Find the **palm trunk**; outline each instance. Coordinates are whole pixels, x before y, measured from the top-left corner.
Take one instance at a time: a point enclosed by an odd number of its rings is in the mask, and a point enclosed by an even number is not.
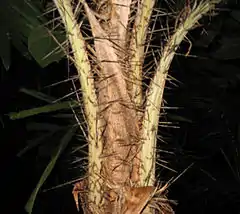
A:
[[[88,129],[89,156],[88,179],[79,184],[80,190],[85,190],[81,194],[82,207],[86,213],[108,213],[125,214],[154,213],[158,211],[164,213],[174,213],[166,200],[161,200],[166,196],[162,195],[167,186],[161,189],[156,184],[155,176],[156,146],[156,136],[159,120],[159,116],[165,84],[170,64],[178,47],[188,32],[204,14],[214,7],[220,0],[202,2],[198,4],[194,3],[184,18],[174,31],[162,51],[160,60],[145,97],[142,85],[143,78],[144,47],[146,40],[146,35],[155,1],[151,0],[134,1],[128,0],[104,0],[96,3],[95,11],[83,0],[77,6],[83,6],[91,28],[94,41],[92,50],[94,57],[90,59],[89,47],[82,35],[70,0],[54,0],[65,26],[73,52],[74,62],[79,74]],[[97,66],[93,70],[92,59]]]

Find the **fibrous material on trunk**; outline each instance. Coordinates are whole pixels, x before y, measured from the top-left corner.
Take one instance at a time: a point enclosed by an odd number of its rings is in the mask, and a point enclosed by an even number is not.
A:
[[[101,213],[132,214],[161,212],[166,213],[173,213],[168,201],[160,195],[165,191],[166,186],[161,189],[156,185],[155,174],[156,150],[156,137],[163,94],[169,67],[177,49],[186,36],[188,31],[192,29],[201,17],[214,7],[220,0],[195,2],[184,8],[185,14],[184,18],[176,19],[176,25],[161,52],[161,56],[145,96],[142,84],[144,80],[143,69],[147,33],[155,3],[155,0],[105,0],[94,2],[80,0],[78,6],[83,7],[90,26],[93,39],[93,43],[91,47],[96,66],[95,71],[90,63],[87,47],[90,49],[82,35],[73,10],[71,0],[54,0],[64,23],[73,52],[74,60],[79,76],[83,97],[83,101],[88,129],[89,156],[88,179],[81,183],[80,190],[87,193],[81,193],[83,208],[86,213]]]

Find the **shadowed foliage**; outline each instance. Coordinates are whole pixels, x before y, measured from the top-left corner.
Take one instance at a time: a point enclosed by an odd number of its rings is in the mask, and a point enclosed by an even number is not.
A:
[[[229,3],[225,8],[236,9],[223,11],[217,16],[212,18],[210,23],[208,18],[203,19],[204,27],[192,31],[189,36],[193,45],[190,56],[186,57],[177,54],[170,69],[171,81],[167,83],[164,96],[166,101],[163,109],[159,132],[159,139],[161,143],[158,147],[160,156],[157,166],[157,175],[164,184],[171,178],[176,177],[184,172],[169,188],[170,192],[169,198],[178,201],[177,212],[204,213],[220,212],[230,206],[233,213],[237,213],[239,204],[238,184],[239,180],[238,155],[239,134],[238,115],[238,90],[239,86],[238,49],[239,18],[238,5]],[[24,119],[24,123],[28,124],[28,138],[35,138],[36,134],[43,139],[35,139],[29,142],[31,146],[40,145],[33,153],[38,155],[41,166],[36,169],[38,179],[48,162],[57,142],[63,137],[62,131],[77,124],[74,114],[77,110],[68,109]],[[79,169],[78,161],[70,165],[69,160],[74,158],[68,152],[78,156],[77,161],[80,157],[73,148],[80,143],[72,141],[62,159],[66,158],[67,163],[63,164],[61,159],[45,185],[46,188],[60,184],[73,179],[71,171],[79,177],[80,173],[69,168],[75,165]],[[55,97],[62,97],[67,94],[65,89],[69,87],[69,82],[63,83],[48,90],[44,89],[45,85],[58,81],[52,77],[52,82],[43,78],[50,74],[41,74],[42,78],[38,80],[44,82],[38,87],[31,85],[31,87]],[[41,206],[47,203],[47,197],[51,195],[51,191],[45,192],[41,190],[36,203],[36,213],[46,213],[50,206]],[[40,100],[39,95],[35,94],[39,98],[37,106],[35,101],[29,100],[29,105],[23,104],[15,105],[22,109],[46,105],[46,96]],[[54,76],[57,74],[56,70],[62,70],[61,66],[54,64],[48,68]],[[181,46],[179,53],[186,53],[189,45],[186,43]],[[64,99],[70,101],[74,98],[74,93]],[[17,95],[29,99],[22,92]],[[36,68],[37,64],[32,64],[30,68]],[[3,113],[10,113],[9,109],[5,109]],[[48,100],[57,100],[57,98],[49,99],[53,97],[48,97]],[[64,80],[67,76],[57,77]],[[11,112],[20,110],[15,107]],[[82,146],[82,152],[88,152]],[[62,192],[63,187],[55,191]],[[19,55],[14,54],[12,60]],[[11,75],[4,72],[3,76]],[[20,86],[29,86],[21,83]],[[82,131],[76,134],[83,135]],[[54,89],[60,87],[61,91]],[[27,93],[26,89],[20,91]],[[79,141],[84,141],[81,136]],[[17,70],[17,66],[11,69]],[[58,116],[58,119],[51,119]],[[42,160],[46,157],[46,162]],[[31,154],[28,159],[31,160]]]

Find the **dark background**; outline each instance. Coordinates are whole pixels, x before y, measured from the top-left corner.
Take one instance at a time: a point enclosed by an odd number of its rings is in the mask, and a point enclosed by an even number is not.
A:
[[[240,62],[240,6],[238,1],[229,1],[222,9],[218,16],[211,18],[211,22],[203,27],[209,34],[203,33],[203,28],[193,30],[189,36],[194,45],[188,58],[179,54],[175,58],[169,74],[179,81],[168,81],[164,96],[166,102],[165,106],[172,107],[180,107],[176,109],[165,109],[161,121],[171,121],[170,126],[160,122],[159,134],[164,141],[159,140],[158,144],[160,157],[158,173],[161,181],[166,182],[171,178],[179,175],[184,172],[169,188],[169,199],[178,201],[178,206],[174,207],[177,213],[240,213],[240,159],[239,155],[240,149]],[[0,158],[1,180],[0,184],[2,196],[2,213],[25,213],[24,206],[39,179],[48,159],[43,158],[39,148],[35,148],[21,157],[17,157],[17,153],[26,146],[28,140],[33,139],[40,134],[29,131],[28,125],[34,122],[66,125],[69,121],[52,118],[50,113],[19,120],[9,120],[8,113],[43,105],[40,101],[18,91],[22,87],[30,89],[40,90],[57,97],[65,96],[71,90],[72,86],[69,82],[50,88],[45,87],[68,77],[66,60],[51,65],[44,69],[32,60],[27,60],[12,46],[12,61],[10,70],[6,71],[1,66],[0,99],[1,116],[0,126],[1,130],[0,151]],[[77,213],[71,194],[72,184],[46,192],[40,190],[33,213]],[[71,164],[72,157],[70,153],[73,145],[79,141],[74,138],[60,159],[43,189],[49,188],[71,180],[81,174],[77,168],[73,168]],[[49,138],[44,144],[58,142],[62,133],[56,133],[53,137]],[[185,53],[189,45],[186,41],[181,47],[179,53]],[[204,21],[209,23],[209,18]]]

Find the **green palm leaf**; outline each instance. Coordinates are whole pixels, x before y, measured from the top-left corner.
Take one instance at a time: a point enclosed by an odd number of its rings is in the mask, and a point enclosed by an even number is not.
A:
[[[58,149],[57,147],[55,151],[53,154],[51,159],[49,163],[45,169],[36,187],[32,193],[25,207],[25,209],[29,214],[33,212],[32,211],[36,197],[40,189],[43,185],[46,180],[49,176],[53,169],[59,157],[66,147],[72,138],[77,128],[78,127],[74,127],[67,131],[67,132],[63,137],[60,143]]]
[[[0,56],[4,65],[5,69],[8,70],[10,66],[11,57],[10,56],[10,43],[22,53],[22,55],[30,59],[33,57],[39,64],[40,66],[44,67],[50,64],[55,61],[59,61],[64,55],[61,49],[57,51],[52,52],[52,50],[57,50],[57,48],[65,39],[64,33],[57,30],[53,30],[50,34],[43,25],[48,22],[46,18],[42,16],[44,9],[39,1],[19,0],[0,0],[0,23],[1,27],[0,34],[0,43],[1,47]]]
[[[72,108],[77,107],[79,104],[75,101],[64,101],[66,102],[56,103],[52,104],[43,106],[30,109],[21,111],[19,112],[12,112],[8,114],[11,120],[21,119],[32,116],[44,113],[54,112],[55,111]]]

